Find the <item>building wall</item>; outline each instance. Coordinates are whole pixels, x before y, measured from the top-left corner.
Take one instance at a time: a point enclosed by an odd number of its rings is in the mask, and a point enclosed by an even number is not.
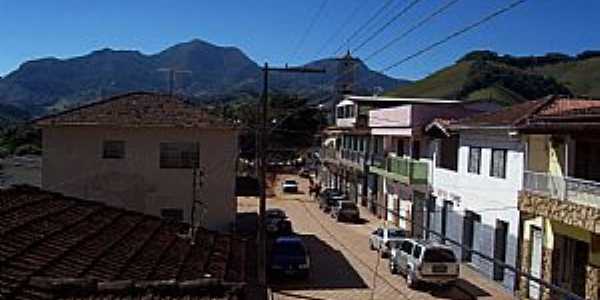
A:
[[[205,174],[199,196],[206,204],[208,212],[205,216],[204,225],[212,229],[228,230],[235,220],[236,208],[235,190],[236,162],[238,150],[237,135],[234,131],[186,129],[182,128],[155,128],[149,129],[137,128],[61,127],[59,128],[43,128],[43,151],[42,186],[47,189],[86,199],[102,201],[115,206],[124,207],[155,215],[160,215],[161,208],[182,208],[184,212],[184,221],[190,222],[190,217],[193,180],[192,169],[159,169],[159,143],[164,142],[200,142],[200,165]],[[104,140],[125,140],[125,159],[102,159],[102,146]]]
[[[458,171],[454,171],[435,167],[432,179],[432,186],[433,192],[436,197],[436,212],[432,214],[432,227],[436,230],[441,230],[441,212],[444,200],[452,202],[452,208],[448,216],[447,227],[447,237],[462,243],[463,219],[467,210],[475,212],[481,216],[481,222],[475,225],[474,249],[491,257],[494,257],[494,236],[497,220],[508,222],[508,234],[506,252],[506,262],[514,266],[517,258],[519,223],[519,212],[517,207],[518,193],[522,186],[524,163],[524,146],[519,139],[509,137],[507,131],[491,131],[461,131],[458,164]],[[491,155],[491,148],[507,149],[506,168],[506,178],[496,178],[490,176]],[[482,147],[481,155],[480,174],[468,173],[469,146]],[[472,263],[491,278],[493,274],[493,264],[473,254]],[[505,275],[502,284],[509,290],[514,290],[514,273],[505,269]],[[462,251],[459,247],[454,248],[459,256]]]

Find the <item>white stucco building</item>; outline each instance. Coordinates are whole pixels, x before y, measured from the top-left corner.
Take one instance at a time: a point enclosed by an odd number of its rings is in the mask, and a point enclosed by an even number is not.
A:
[[[109,204],[163,217],[200,225],[213,229],[224,231],[229,230],[234,222],[237,208],[235,195],[236,173],[236,163],[238,152],[238,133],[236,129],[213,119],[206,113],[174,97],[147,93],[132,93],[122,95],[37,120],[36,125],[42,128],[43,149],[42,170],[42,188],[80,198],[105,202]]]
[[[519,221],[518,196],[523,184],[523,178],[525,145],[519,136],[515,134],[513,125],[529,106],[525,105],[517,105],[494,113],[486,113],[454,122],[441,120],[434,121],[427,128],[427,133],[433,138],[433,172],[430,181],[432,195],[429,205],[429,228],[438,234],[431,234],[429,238],[440,240],[448,239],[446,243],[453,246],[458,257],[485,275],[501,284],[510,291],[515,291],[516,276],[513,271],[496,265],[487,258],[494,258],[516,268],[519,255]],[[452,240],[474,250],[468,251],[453,244]]]

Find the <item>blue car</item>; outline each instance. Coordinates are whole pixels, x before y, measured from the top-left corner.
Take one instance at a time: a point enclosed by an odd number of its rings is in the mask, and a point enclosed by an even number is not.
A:
[[[310,271],[310,259],[308,251],[302,239],[296,236],[287,236],[285,237],[281,237],[276,239],[273,245],[270,264],[270,270],[273,275],[280,275],[293,277],[308,278]]]

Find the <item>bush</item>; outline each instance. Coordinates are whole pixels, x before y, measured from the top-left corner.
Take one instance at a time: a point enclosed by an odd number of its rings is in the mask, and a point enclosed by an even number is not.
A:
[[[39,155],[41,154],[41,150],[39,146],[31,144],[26,144],[24,145],[18,146],[15,150],[14,154],[18,156],[31,155]]]
[[[0,147],[0,159],[8,157],[10,154],[10,153],[9,149],[8,149],[4,147]]]

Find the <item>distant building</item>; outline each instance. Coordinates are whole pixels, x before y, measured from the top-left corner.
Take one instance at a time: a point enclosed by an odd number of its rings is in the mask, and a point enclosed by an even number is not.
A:
[[[229,230],[235,219],[236,211],[235,186],[238,149],[238,133],[236,129],[213,119],[204,112],[174,97],[149,93],[129,93],[39,119],[35,123],[42,128],[43,148],[42,171],[42,188],[81,198],[106,202],[112,205],[180,221],[192,222],[192,211],[195,224],[218,230]]]

